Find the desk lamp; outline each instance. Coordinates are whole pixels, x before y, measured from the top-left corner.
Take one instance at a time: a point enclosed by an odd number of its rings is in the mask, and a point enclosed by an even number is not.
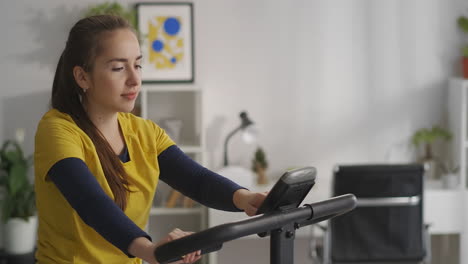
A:
[[[253,141],[255,138],[255,132],[252,128],[254,123],[249,119],[246,112],[241,112],[240,115],[241,120],[241,124],[231,132],[228,135],[225,140],[224,145],[224,167],[228,166],[228,160],[227,153],[228,143],[232,136],[238,132],[239,131],[243,131],[243,137],[244,141]]]

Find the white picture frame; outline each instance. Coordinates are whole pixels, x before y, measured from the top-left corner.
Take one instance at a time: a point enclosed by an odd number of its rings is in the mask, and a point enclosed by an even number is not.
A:
[[[193,24],[193,3],[140,3],[136,5],[137,13],[137,23],[140,36],[140,43],[142,55],[142,79],[143,83],[167,82],[194,82],[194,57]]]

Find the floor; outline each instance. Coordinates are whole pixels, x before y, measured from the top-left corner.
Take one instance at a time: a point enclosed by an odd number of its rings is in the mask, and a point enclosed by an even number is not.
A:
[[[223,248],[219,253],[219,263],[226,264],[251,263],[264,264],[270,263],[269,258],[269,241],[266,239],[244,239],[242,240],[238,240],[224,244]],[[459,254],[460,250],[459,245],[459,235],[433,235],[431,239],[432,257],[432,264],[459,264]],[[295,248],[295,263],[314,263],[310,258],[309,243],[309,239],[296,239]]]
[[[459,235],[433,235],[431,239],[432,249],[432,264],[460,264],[459,255],[460,250],[459,241]]]

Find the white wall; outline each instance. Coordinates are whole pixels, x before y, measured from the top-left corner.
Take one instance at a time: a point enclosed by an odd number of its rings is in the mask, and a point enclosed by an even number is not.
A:
[[[454,24],[456,18],[468,4],[461,0],[368,1],[364,0],[344,1],[272,1],[268,0],[240,1],[203,0],[195,2],[196,82],[205,90],[204,109],[209,155],[209,167],[216,169],[221,166],[223,141],[228,132],[239,124],[238,112],[246,109],[259,128],[259,144],[265,148],[271,164],[270,177],[277,177],[285,168],[307,165],[317,166],[320,179],[327,179],[333,164],[347,162],[370,162],[407,160],[411,153],[404,149],[407,140],[415,129],[444,121],[446,79],[456,74],[461,35]],[[31,153],[36,122],[46,109],[56,62],[63,47],[69,29],[86,5],[95,2],[89,0],[73,3],[58,0],[36,1],[1,1],[0,28],[3,35],[0,45],[0,71],[3,87],[0,96],[0,140],[12,137],[14,129],[20,125],[28,128],[27,150]],[[229,151],[231,163],[248,166],[255,147],[246,145],[237,137],[233,137]]]
[[[411,161],[414,154],[407,140],[416,129],[444,122],[447,78],[457,74],[460,40],[454,19],[468,6],[467,2],[438,0],[418,1],[305,1],[249,1],[204,1],[197,4],[197,78],[206,91],[204,116],[208,123],[209,145],[212,167],[221,166],[223,136],[238,124],[237,113],[245,108],[257,123],[261,134],[258,142],[264,146],[271,164],[270,177],[278,177],[282,171],[289,167],[309,165],[316,166],[319,172],[319,183],[315,190],[316,197],[328,196],[329,177],[333,166],[338,163],[404,161]],[[248,166],[254,146],[245,146],[238,137],[231,143],[230,160]]]
[[[408,147],[408,139],[416,129],[444,122],[447,79],[459,73],[458,62],[461,34],[454,24],[460,13],[468,14],[468,2],[461,0],[396,0],[382,1],[360,0],[297,0],[293,1],[267,0],[195,0],[196,83],[204,89],[204,103],[203,111],[209,156],[209,168],[217,169],[221,166],[223,141],[228,132],[239,124],[238,113],[246,109],[260,131],[259,144],[265,148],[270,164],[270,178],[276,178],[287,168],[308,165],[318,167],[318,183],[310,200],[327,197],[332,166],[339,163],[401,161],[409,161],[414,153]],[[47,107],[55,65],[63,48],[68,31],[86,5],[97,1],[86,0],[78,2],[54,0],[32,1],[34,0],[0,1],[0,74],[2,86],[0,96],[0,139],[12,138],[15,127],[27,127],[26,150],[32,154],[34,133],[37,122]],[[238,137],[234,137],[230,145],[230,162],[248,167],[255,147],[245,145]],[[137,1],[122,1],[129,4]]]

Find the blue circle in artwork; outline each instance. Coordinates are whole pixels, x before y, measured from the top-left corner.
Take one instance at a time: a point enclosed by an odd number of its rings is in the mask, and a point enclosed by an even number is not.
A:
[[[171,61],[172,64],[175,64],[177,61],[176,57],[172,57],[170,61]]]
[[[162,51],[162,50],[164,47],[164,43],[162,41],[158,40],[154,40],[152,44],[152,47],[154,51],[158,52]]]
[[[178,20],[177,19],[173,17],[170,17],[166,19],[164,23],[164,28],[165,32],[169,35],[175,35],[179,32],[180,28],[180,24]]]

